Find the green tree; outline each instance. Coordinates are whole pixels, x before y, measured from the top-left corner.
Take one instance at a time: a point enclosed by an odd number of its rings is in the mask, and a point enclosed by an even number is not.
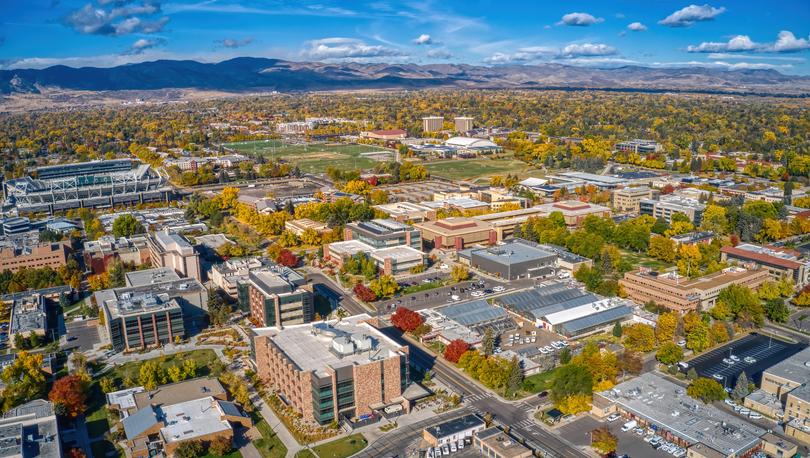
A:
[[[143,225],[131,214],[127,213],[117,217],[113,222],[112,228],[113,234],[116,238],[125,237],[130,237],[135,234],[139,234],[145,232]]]
[[[702,401],[707,404],[725,399],[727,394],[722,385],[713,379],[702,377],[693,381],[687,388],[687,394],[691,397]]]
[[[621,338],[623,334],[623,330],[620,322],[617,321],[614,325],[612,333],[613,336],[617,338]]]
[[[176,448],[173,455],[176,458],[197,458],[201,456],[205,455],[205,448],[202,442],[195,440],[185,441],[180,443]]]
[[[749,393],[749,382],[746,374],[743,370],[738,377],[734,388],[730,396],[735,400],[739,401],[746,397]]]
[[[483,337],[482,342],[482,351],[484,355],[490,356],[494,353],[495,341],[494,335],[491,328],[487,328]]]
[[[688,380],[693,381],[697,379],[698,377],[697,371],[694,367],[690,367],[686,374]]]
[[[171,382],[176,383],[184,380],[184,378],[180,366],[174,365],[167,369],[167,373],[168,377]]]
[[[669,341],[664,343],[659,349],[656,354],[656,359],[662,363],[667,365],[671,365],[676,363],[683,358],[683,349],[679,346],[673,342]]]
[[[764,307],[767,318],[772,321],[778,323],[786,323],[790,316],[790,309],[786,304],[784,299],[778,298],[776,299],[766,301]]]
[[[523,381],[523,371],[521,367],[520,362],[515,355],[511,360],[509,365],[509,369],[508,382],[507,389],[509,393],[517,393],[520,389],[522,385]]]
[[[686,347],[697,353],[699,353],[709,348],[711,344],[709,329],[708,325],[705,322],[701,321],[686,333]]]
[[[197,364],[196,360],[192,359],[186,359],[183,364],[183,374],[185,379],[193,378],[197,376]]]
[[[117,390],[117,385],[116,387],[115,380],[111,377],[102,377],[99,382],[102,392],[106,394]]]
[[[112,288],[121,287],[125,286],[125,270],[123,264],[119,261],[114,261],[110,266],[107,272],[108,276],[109,287]]]
[[[591,395],[593,387],[593,377],[590,370],[583,366],[574,363],[570,363],[558,368],[552,381],[550,390],[552,399],[556,404],[574,395]]]

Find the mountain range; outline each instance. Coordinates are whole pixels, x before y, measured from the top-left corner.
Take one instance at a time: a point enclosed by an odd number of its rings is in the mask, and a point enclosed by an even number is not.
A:
[[[162,60],[124,65],[107,68],[54,66],[42,69],[16,69],[0,71],[0,94],[37,94],[47,89],[86,91],[146,91],[166,89],[191,89],[232,92],[279,91],[308,91],[378,89],[466,88],[473,89],[597,89],[623,91],[673,91],[792,96],[810,96],[810,77],[789,75],[766,69],[725,70],[700,67],[672,68],[654,68],[638,66],[625,66],[613,68],[588,68],[551,63],[534,65],[482,66],[462,64],[431,64],[339,63],[297,62],[265,58],[242,57],[215,63],[204,63],[188,60]]]

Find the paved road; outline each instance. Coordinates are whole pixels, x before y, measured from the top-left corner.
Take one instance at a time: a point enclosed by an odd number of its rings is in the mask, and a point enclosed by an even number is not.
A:
[[[462,408],[432,417],[413,424],[395,429],[392,433],[386,434],[370,444],[364,450],[353,456],[355,458],[374,458],[396,456],[412,456],[415,451],[422,436],[422,430],[427,427],[443,422],[451,420],[472,413],[468,409]]]
[[[535,407],[535,402],[522,401],[517,403],[510,403],[501,400],[440,360],[403,338],[400,332],[392,327],[387,327],[379,330],[404,345],[408,345],[411,364],[422,369],[429,369],[446,384],[462,395],[469,410],[481,414],[488,412],[492,414],[495,421],[509,427],[512,434],[526,439],[531,447],[544,453],[549,456],[562,457],[584,457],[588,456],[563,438],[552,433],[540,426],[532,417]]]

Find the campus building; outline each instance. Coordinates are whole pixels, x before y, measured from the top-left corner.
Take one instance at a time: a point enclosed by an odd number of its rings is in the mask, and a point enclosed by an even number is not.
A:
[[[70,254],[70,250],[69,245],[65,242],[60,242],[56,243],[44,243],[36,245],[32,247],[8,247],[0,248],[0,272],[7,270],[14,272],[23,269],[37,269],[48,267],[56,270],[66,265]]]
[[[477,433],[473,436],[473,446],[486,458],[529,458],[534,456],[532,450],[523,445],[504,431],[496,427],[491,427]]]
[[[219,288],[232,298],[239,300],[240,305],[247,305],[246,287],[249,274],[251,270],[258,270],[273,265],[267,258],[259,257],[253,257],[251,258],[232,258],[222,263],[213,265],[208,274],[210,280],[212,284]],[[245,294],[243,299],[239,292],[244,290]]]
[[[497,234],[490,223],[463,217],[452,217],[440,220],[418,223],[413,226],[420,231],[423,240],[438,249],[451,249],[460,250],[476,244],[492,245],[497,241]]]
[[[117,351],[129,351],[158,346],[173,342],[176,337],[184,338],[203,326],[206,320],[207,303],[208,299],[207,289],[199,282],[193,279],[179,277],[173,270],[165,268],[129,272],[126,276],[127,286],[95,292],[94,299],[104,317],[100,332],[101,337]]]
[[[463,133],[473,130],[474,126],[474,117],[458,116],[453,119],[454,121],[455,131]]]
[[[483,419],[474,414],[470,414],[461,417],[446,421],[437,425],[423,429],[423,439],[432,447],[440,447],[466,440],[471,440],[474,435],[486,428],[486,424]]]
[[[555,274],[557,256],[554,252],[547,251],[537,244],[523,239],[511,239],[503,243],[492,247],[466,250],[459,253],[459,258],[468,261],[470,266],[503,279],[514,280],[520,278],[541,278]]]
[[[613,209],[620,212],[626,212],[638,214],[640,210],[640,202],[645,199],[652,199],[656,197],[658,192],[648,187],[640,186],[642,187],[627,187],[615,190],[612,195],[613,201]]]
[[[147,242],[150,252],[150,259],[152,267],[168,267],[174,269],[179,275],[201,281],[202,279],[199,256],[195,249],[187,239],[179,234],[167,231],[159,231],[148,234],[147,238]]]
[[[300,218],[302,219],[288,220],[285,223],[285,229],[300,237],[306,230],[310,229],[320,234],[328,232],[331,230],[326,223],[319,222],[306,218]]]
[[[663,147],[659,143],[652,140],[636,139],[625,141],[616,144],[616,150],[624,152],[632,152],[641,154],[650,153],[656,153],[662,151]]]
[[[135,266],[148,265],[151,261],[151,255],[146,236],[121,237],[117,239],[111,235],[105,235],[94,241],[85,241],[83,255],[86,267],[95,274],[106,272],[113,263],[118,262]]]
[[[722,290],[732,284],[746,286],[755,290],[764,282],[769,279],[768,271],[754,266],[751,269],[733,266],[718,272],[691,279],[683,277],[676,272],[660,273],[646,269],[626,273],[619,283],[626,293],[627,297],[638,303],[643,304],[651,301],[661,306],[680,312],[686,312],[692,310],[707,311],[714,306],[719,295]]]
[[[365,419],[380,414],[401,412],[410,410],[410,399],[406,397],[410,382],[409,378],[408,347],[399,345],[367,322],[371,317],[365,313],[337,320],[279,328],[253,329],[256,334],[253,340],[255,362],[260,379],[271,386],[283,401],[306,419],[323,425],[344,419]]]
[[[402,223],[389,219],[375,219],[370,221],[366,221],[347,224],[344,231],[344,240],[356,240],[364,243],[376,249],[400,246],[405,245],[417,249],[421,249],[422,244],[420,232],[412,227]]]
[[[441,131],[443,128],[444,118],[440,116],[431,116],[422,118],[423,130],[426,133]]]
[[[542,211],[548,216],[552,213],[557,212],[561,213],[568,227],[578,227],[587,216],[592,215],[600,217],[607,217],[611,216],[611,211],[608,207],[574,200],[556,202],[544,204],[534,207]]]
[[[33,334],[43,337],[45,336],[48,328],[47,319],[47,305],[48,301],[45,296],[34,291],[21,296],[14,296],[11,301],[10,314],[10,321],[8,335],[13,336],[20,335],[25,338],[29,338]],[[11,346],[15,347],[15,339],[10,339]]]
[[[611,327],[617,322],[622,323],[631,319],[633,314],[632,307],[624,300],[617,298],[604,298],[562,282],[549,281],[528,289],[519,291],[495,298],[494,304],[504,308],[521,321],[529,322],[540,328],[552,331],[570,338],[579,338]]]
[[[616,385],[613,389],[594,394],[592,413],[600,418],[615,412],[622,414],[626,420],[635,420],[641,428],[650,427],[667,440],[687,449],[689,458],[729,458],[746,457],[763,448],[770,439],[765,430],[740,418],[710,404],[705,404],[686,395],[684,388],[652,372],[647,372],[631,380]]]
[[[395,275],[408,272],[412,268],[426,264],[426,255],[420,250],[407,245],[395,246],[377,249],[359,240],[347,240],[324,245],[324,258],[335,263],[341,269],[343,264],[352,257],[362,253],[374,262],[379,272],[388,275]]]
[[[274,326],[279,327],[312,322],[314,315],[314,298],[311,286],[307,285],[303,276],[291,269],[281,266],[271,265],[258,270],[250,270],[246,282],[246,292],[251,321],[257,326],[261,327]]]
[[[799,289],[810,282],[810,261],[803,259],[801,252],[786,248],[770,246],[762,246],[749,243],[745,243],[735,246],[725,246],[721,248],[721,260],[729,262],[754,263],[767,270],[774,280],[779,280],[785,278],[792,280]]]
[[[210,442],[215,440],[224,439],[229,442],[233,441],[235,424],[249,429],[253,424],[249,416],[243,413],[237,405],[229,401],[223,387],[215,378],[201,377],[161,386],[154,390],[146,390],[141,386],[107,394],[107,401],[111,410],[118,411],[122,418],[121,423],[125,437],[126,455],[133,458],[148,458],[156,456],[171,456],[180,444],[190,441]]]
[[[393,129],[389,130],[382,130],[366,131],[360,132],[359,137],[363,138],[387,141],[394,141],[403,139],[407,137],[407,131],[399,129]]]
[[[537,207],[529,207],[508,211],[486,214],[472,217],[473,219],[491,224],[495,232],[498,240],[503,240],[514,234],[517,227],[533,217],[543,217],[548,215],[545,208]]]
[[[643,215],[648,215],[665,220],[668,223],[672,224],[672,216],[676,213],[681,213],[687,216],[690,221],[696,226],[700,226],[706,206],[696,199],[686,197],[679,195],[671,194],[662,196],[658,199],[642,199],[639,203],[639,213]]]
[[[6,181],[3,188],[6,203],[15,206],[20,213],[52,213],[73,208],[106,208],[118,205],[133,205],[148,202],[168,201],[173,192],[166,179],[147,165],[125,159],[118,159],[69,164],[63,164],[37,168],[34,175]]]
[[[43,399],[36,399],[4,412],[0,421],[0,455],[11,458],[61,458],[63,454],[58,422],[53,403]]]
[[[407,202],[392,202],[394,203],[382,204],[373,206],[373,208],[389,215],[389,218],[401,223],[416,223],[436,219],[436,210],[427,206],[415,203]]]

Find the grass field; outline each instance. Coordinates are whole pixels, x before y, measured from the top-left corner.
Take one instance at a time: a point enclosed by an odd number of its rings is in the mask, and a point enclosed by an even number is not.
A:
[[[376,161],[367,157],[360,156],[362,153],[388,151],[381,147],[356,144],[284,144],[281,140],[263,140],[222,144],[227,148],[232,149],[240,153],[261,154],[269,158],[280,159],[293,164],[297,164],[302,171],[313,173],[321,173],[331,166],[342,170],[365,169],[373,167]]]
[[[432,176],[439,176],[450,179],[461,180],[474,180],[483,178],[494,175],[506,175],[508,174],[517,175],[522,178],[528,175],[531,167],[521,161],[510,157],[499,159],[472,159],[429,162],[424,164]]]
[[[357,453],[367,446],[367,441],[362,434],[354,434],[349,436],[345,437],[314,447],[315,454],[321,458],[342,458],[349,457]]]

